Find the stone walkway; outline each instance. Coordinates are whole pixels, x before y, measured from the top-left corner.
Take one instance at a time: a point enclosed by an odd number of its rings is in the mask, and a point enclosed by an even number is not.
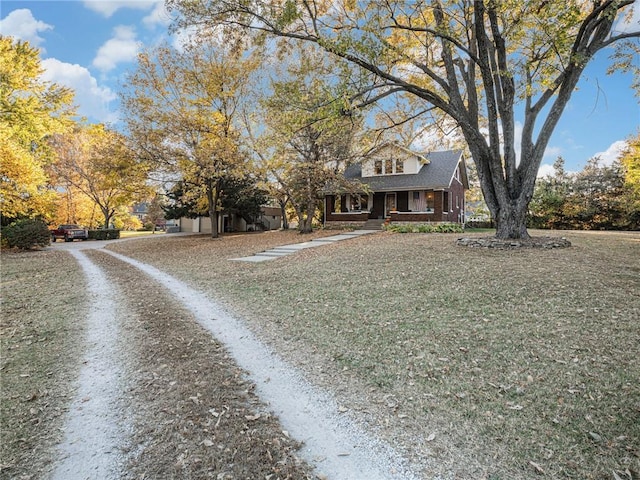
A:
[[[341,233],[336,235],[320,238],[305,242],[279,246],[256,254],[249,257],[234,258],[230,260],[250,262],[261,262],[271,260],[296,253],[301,250],[318,247],[324,245],[340,241],[359,237],[363,235],[371,234],[379,232],[378,230],[356,230],[349,232]]]

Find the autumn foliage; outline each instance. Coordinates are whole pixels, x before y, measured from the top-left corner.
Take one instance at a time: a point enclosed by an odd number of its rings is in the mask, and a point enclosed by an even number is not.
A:
[[[599,230],[640,230],[640,186],[638,174],[639,166],[638,148],[640,136],[629,141],[629,147],[616,162],[610,165],[605,165],[597,158],[592,158],[580,172],[565,172],[562,158],[556,160],[554,174],[538,180],[534,196],[530,206],[530,225],[539,228]]]
[[[73,91],[41,79],[42,69],[38,50],[30,46],[28,42],[15,41],[10,37],[0,36],[0,139],[0,211],[4,224],[19,218],[39,217],[50,218],[55,208],[55,194],[48,186],[47,166],[53,161],[54,157],[46,142],[48,136],[68,130],[71,124]]]

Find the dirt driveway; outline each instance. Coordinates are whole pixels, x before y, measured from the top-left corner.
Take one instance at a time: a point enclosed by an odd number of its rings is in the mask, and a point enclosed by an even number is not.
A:
[[[416,479],[393,448],[359,428],[357,420],[338,406],[330,393],[311,386],[296,368],[284,362],[243,325],[242,319],[232,317],[212,299],[151,266],[103,249],[105,242],[57,243],[50,248],[66,250],[73,255],[85,273],[92,306],[87,321],[85,353],[74,399],[67,416],[64,438],[52,469],[51,479],[130,478],[302,479],[307,478],[349,479]]]

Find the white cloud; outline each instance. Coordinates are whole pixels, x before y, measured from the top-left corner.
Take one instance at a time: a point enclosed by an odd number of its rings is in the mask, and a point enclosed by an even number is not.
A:
[[[76,92],[75,102],[79,107],[78,113],[82,116],[106,123],[114,123],[118,121],[117,113],[110,109],[110,103],[116,100],[117,96],[110,88],[101,86],[86,68],[79,65],[62,62],[53,58],[42,60],[43,71],[42,80],[58,83],[72,89]]]
[[[545,151],[543,155],[543,159],[551,159],[554,161],[556,160],[559,155],[560,157],[563,150],[561,147],[553,146],[548,146],[545,150]]]
[[[191,25],[173,32],[170,37],[170,43],[176,50],[182,53],[187,47],[197,45],[203,38],[216,44],[224,46],[225,45],[224,34],[221,28],[215,27],[211,28],[194,25]]]
[[[635,0],[635,1],[626,12],[626,14],[619,19],[613,29],[613,34],[636,32],[640,31],[640,0]]]
[[[9,13],[4,19],[0,20],[0,32],[5,36],[11,36],[23,41],[27,41],[33,46],[38,47],[44,40],[38,33],[53,29],[53,26],[49,25],[44,22],[36,20],[29,9],[17,9]]]
[[[136,33],[134,27],[119,26],[114,28],[114,37],[110,39],[100,47],[92,64],[103,72],[109,71],[116,68],[117,64],[123,62],[129,62],[135,60],[141,45],[136,39]]]
[[[424,128],[413,141],[410,146],[412,149],[418,152],[425,152],[456,148],[456,145],[459,145],[462,140],[457,129],[452,125],[448,125],[449,128],[445,127],[446,132],[439,128],[436,128],[434,123],[434,128]]]
[[[122,8],[126,8],[142,10],[149,10],[159,0],[84,0],[83,3],[85,7],[102,15],[107,18],[111,17],[116,11]]]
[[[165,7],[164,1],[161,0],[154,4],[153,10],[149,14],[143,18],[142,23],[148,28],[153,29],[156,25],[166,27],[171,23],[171,18]]]
[[[546,164],[542,164],[539,169],[537,175],[538,178],[540,178],[548,176],[552,176],[555,174],[555,170],[553,166],[553,165]]]
[[[611,144],[607,150],[603,152],[599,152],[593,155],[593,157],[598,157],[600,165],[610,165],[619,158],[621,154],[628,146],[627,142],[623,140],[619,140]]]

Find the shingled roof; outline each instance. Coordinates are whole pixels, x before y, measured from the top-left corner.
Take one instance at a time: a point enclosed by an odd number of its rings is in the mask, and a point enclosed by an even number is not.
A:
[[[348,167],[343,174],[347,180],[356,180],[369,186],[372,191],[432,190],[449,188],[457,167],[461,159],[462,151],[458,150],[449,150],[420,154],[429,160],[416,174],[406,174],[380,175],[368,177],[362,177],[362,164],[354,164]],[[465,170],[463,171],[463,185],[468,188]]]

